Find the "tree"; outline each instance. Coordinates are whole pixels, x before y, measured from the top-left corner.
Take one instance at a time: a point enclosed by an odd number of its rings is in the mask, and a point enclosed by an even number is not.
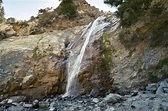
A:
[[[1,0],[0,1],[0,22],[1,24],[4,20],[4,9],[2,5],[3,1]]]
[[[148,9],[150,4],[153,1],[151,0],[105,0],[104,3],[109,4],[112,6],[114,6],[118,8],[118,11],[116,12],[118,17],[122,18],[121,19],[121,24],[124,26],[128,26],[132,24],[137,21],[140,16]]]
[[[106,4],[110,4],[111,6],[115,6],[116,7],[122,4],[123,2],[123,0],[104,0],[105,5]]]
[[[77,15],[77,9],[75,5],[72,0],[60,0],[62,1],[60,5],[60,11],[59,9],[60,14],[62,14],[69,18],[70,19],[74,19]]]

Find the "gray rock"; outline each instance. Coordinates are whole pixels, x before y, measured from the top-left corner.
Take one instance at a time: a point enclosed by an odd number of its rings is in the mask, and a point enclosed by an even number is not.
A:
[[[167,80],[163,80],[165,81],[161,81],[158,88],[156,92],[156,94],[163,94],[164,92],[164,88],[168,88],[168,84]]]
[[[101,108],[99,107],[97,107],[92,110],[93,111],[101,111]]]
[[[99,101],[99,99],[95,98],[94,97],[92,101],[95,103],[98,103]]]
[[[138,94],[138,90],[133,90],[131,94],[131,96],[136,96]]]
[[[26,97],[24,96],[12,96],[14,97],[10,97],[8,101],[8,102],[11,101],[14,103],[15,101],[17,103],[22,102],[26,100]]]
[[[104,98],[102,102],[109,103],[115,103],[119,102],[122,98],[122,96],[118,94],[113,94],[111,93],[109,94]]]
[[[0,103],[0,105],[3,105],[7,103],[8,101],[8,99],[4,99],[6,100],[2,100]]]
[[[162,103],[161,105],[161,109],[163,109],[163,111],[168,111],[168,104],[166,103]]]
[[[164,93],[168,93],[168,87],[164,87],[163,89]]]
[[[109,107],[111,108],[108,108],[104,111],[114,111],[115,110],[114,107]]]
[[[95,88],[93,88],[90,93],[89,95],[93,97],[97,97],[99,92],[99,89]]]
[[[7,111],[24,111],[24,107],[20,106],[12,106],[8,108]]]
[[[23,104],[23,107],[28,108],[32,108],[34,106],[31,104],[25,104],[27,103]]]
[[[157,89],[157,84],[155,83],[151,83],[153,84],[148,84],[148,86],[146,88],[147,91],[151,91],[155,92]]]
[[[50,111],[57,111],[56,108],[53,107],[48,110]]]
[[[164,93],[163,88],[162,86],[159,86],[156,92],[156,94],[163,94]]]
[[[45,108],[49,106],[49,104],[44,103],[40,103],[37,105],[41,108]]]

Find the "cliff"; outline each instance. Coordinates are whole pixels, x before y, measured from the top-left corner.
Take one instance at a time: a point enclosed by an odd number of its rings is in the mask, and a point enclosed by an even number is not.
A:
[[[75,45],[73,51],[78,54],[85,38],[79,38],[86,26],[90,22],[103,13],[92,7],[91,7],[83,0],[80,1],[74,1],[78,8],[78,14],[77,18],[70,20],[62,15],[57,15],[57,9],[51,12],[43,10],[44,12],[38,15],[37,19],[27,22],[18,22],[11,25],[7,25],[1,26],[3,33],[7,34],[9,38],[3,38],[0,42],[0,95],[1,93],[3,98],[14,95],[24,95],[28,97],[41,99],[52,94],[62,94],[65,92],[67,72],[67,68],[66,67],[69,54],[66,48],[76,40],[78,40]],[[111,23],[103,31],[103,33],[98,32],[91,35],[97,37],[97,39],[91,39],[83,61],[83,66],[79,75],[79,83],[81,86],[80,94],[100,95],[104,95],[110,92],[116,92],[124,94],[136,89],[143,90],[147,84],[162,80],[168,77],[167,70],[168,69],[167,28],[167,7],[166,2],[161,2],[164,6],[164,10],[160,13],[155,14],[154,16],[148,15],[142,16],[133,24],[127,27],[121,27],[120,21],[115,14],[104,14],[106,17],[105,22]],[[153,22],[156,17],[158,22]],[[154,17],[149,19],[148,17]],[[72,59],[76,59],[76,55],[75,57]]]

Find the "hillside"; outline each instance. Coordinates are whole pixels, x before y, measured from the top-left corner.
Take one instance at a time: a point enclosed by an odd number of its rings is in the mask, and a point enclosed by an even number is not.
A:
[[[61,3],[60,6],[52,11],[50,8],[42,9],[40,9],[37,17],[30,17],[32,18],[28,21],[18,21],[14,19],[10,18],[6,20],[8,21],[4,24],[6,26],[3,26],[1,25],[2,28],[0,29],[2,33],[2,37],[3,35],[5,36],[0,38],[5,38],[14,35],[22,36],[25,35],[31,35],[40,34],[46,32],[51,32],[54,30],[64,30],[68,28],[71,28],[75,26],[80,26],[85,25],[92,21],[103,13],[93,6],[91,6],[84,0],[74,0],[73,2],[76,8],[77,14],[75,18],[74,19],[70,19],[65,15],[61,13],[60,12],[60,8],[62,5]],[[11,29],[13,33],[6,33],[7,32],[11,31]],[[6,28],[6,32],[5,31],[4,27]]]

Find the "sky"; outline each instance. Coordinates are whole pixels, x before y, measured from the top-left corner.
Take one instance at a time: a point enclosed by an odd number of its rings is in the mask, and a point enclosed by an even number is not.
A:
[[[26,20],[30,19],[31,16],[36,16],[38,14],[38,10],[41,9],[48,8],[46,7],[51,7],[55,8],[61,3],[57,0],[3,0],[3,4],[5,12],[5,18],[13,17],[17,19],[18,20]],[[101,10],[107,11],[111,11],[114,12],[115,10],[116,9],[112,8],[109,6],[103,3],[103,0],[85,0],[92,6],[94,6],[100,9]]]

